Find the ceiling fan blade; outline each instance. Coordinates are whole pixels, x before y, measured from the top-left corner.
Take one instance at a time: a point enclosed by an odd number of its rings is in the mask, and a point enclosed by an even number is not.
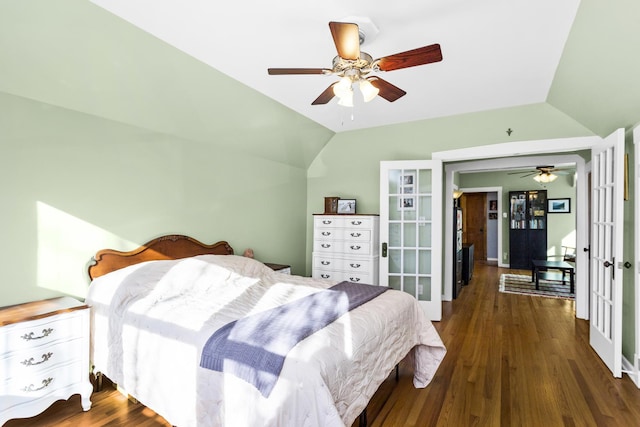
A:
[[[379,91],[378,95],[383,98],[390,102],[393,102],[403,96],[407,93],[405,91],[382,79],[376,76],[373,76],[366,79],[375,87],[380,90]]]
[[[360,58],[360,42],[358,25],[353,23],[332,22],[329,25],[334,42],[339,56],[345,59],[352,60],[356,60]]]
[[[443,59],[439,43],[427,46],[388,56],[378,59],[378,66],[381,71],[389,71],[427,64],[441,61]]]
[[[294,75],[299,74],[297,75],[306,74],[326,74],[327,72],[331,72],[331,70],[319,68],[268,68],[268,75]]]
[[[334,96],[333,86],[338,82],[336,82],[332,84],[319,95],[312,103],[312,105],[318,105],[327,104]]]

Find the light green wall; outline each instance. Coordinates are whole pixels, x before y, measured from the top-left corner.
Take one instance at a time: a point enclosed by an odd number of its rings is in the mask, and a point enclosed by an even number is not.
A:
[[[379,162],[383,160],[401,160],[430,159],[433,152],[483,145],[523,140],[533,140],[591,135],[591,132],[561,112],[546,104],[536,104],[521,107],[477,113],[351,132],[336,134],[315,159],[308,171],[307,254],[307,274],[311,271],[310,263],[312,248],[312,213],[322,213],[324,196],[336,196],[356,199],[358,213],[379,213]],[[514,131],[510,136],[505,132],[509,127]]]
[[[87,286],[86,265],[97,249],[108,247],[127,251],[161,234],[173,233],[190,235],[206,244],[225,239],[240,253],[251,246],[259,260],[291,264],[295,273],[305,273],[306,169],[246,154],[231,147],[223,148],[155,132],[0,93],[0,173],[2,208],[0,212],[0,232],[5,241],[0,250],[0,257],[3,261],[0,285],[0,306],[66,294],[84,298]],[[233,136],[241,141],[243,132],[237,130]]]
[[[636,0],[581,0],[577,14],[566,44],[547,99],[548,103],[565,112],[600,136],[605,137],[618,128],[628,128],[637,123],[640,115],[640,86],[637,82],[640,75],[640,57],[637,49],[640,44],[640,31],[638,31],[638,18],[640,14],[640,3]]]
[[[548,256],[562,255],[562,246],[570,246],[575,248],[576,210],[576,189],[573,185],[573,179],[570,175],[560,176],[553,182],[545,185],[538,184],[530,177],[523,178],[518,175],[513,175],[503,171],[494,172],[466,173],[459,174],[459,188],[502,187],[502,202],[503,212],[509,213],[509,192],[527,190],[547,190],[547,198],[571,198],[571,212],[567,214],[548,214],[547,219],[547,252]],[[502,228],[502,246],[503,254],[499,254],[502,263],[509,263],[509,219],[502,216],[501,211],[498,216],[502,219],[498,222]],[[508,258],[503,257],[505,251]]]
[[[0,168],[3,207],[0,220],[2,234],[9,237],[2,259],[7,260],[0,283],[0,306],[66,293],[83,298],[87,283],[84,264],[100,248],[130,249],[164,233],[186,233],[206,243],[226,239],[239,252],[251,246],[260,260],[291,264],[295,273],[305,273],[306,169],[334,133],[137,28],[89,2],[81,0],[11,1],[0,3]]]
[[[317,154],[334,133],[329,130],[141,30],[120,18],[85,0],[62,0],[54,1],[0,1],[0,91],[169,135],[225,149],[231,147],[236,151],[306,169]]]

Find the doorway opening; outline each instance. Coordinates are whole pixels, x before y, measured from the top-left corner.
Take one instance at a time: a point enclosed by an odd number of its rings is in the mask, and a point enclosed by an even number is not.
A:
[[[452,195],[457,186],[458,172],[499,170],[558,163],[574,163],[576,167],[576,204],[575,209],[579,212],[587,212],[587,190],[584,157],[571,153],[590,148],[602,140],[596,136],[534,141],[526,141],[477,147],[433,153],[433,158],[443,161],[445,168],[445,195]],[[453,205],[448,203],[445,206],[445,223],[444,227],[445,249],[443,300],[452,300],[453,268]],[[576,317],[584,319],[589,317],[588,294],[588,254],[578,250],[576,264]],[[588,247],[587,237],[589,224],[585,215],[578,215],[576,219],[576,248]],[[500,198],[498,204],[499,215],[505,213]],[[508,267],[500,257],[498,265]],[[562,153],[553,155],[541,155],[545,153]]]

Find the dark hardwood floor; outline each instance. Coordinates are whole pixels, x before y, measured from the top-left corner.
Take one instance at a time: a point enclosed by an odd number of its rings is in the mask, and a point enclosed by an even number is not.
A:
[[[402,362],[399,382],[392,377],[385,382],[373,400],[368,411],[368,420],[371,427],[406,426],[640,426],[640,391],[627,376],[615,380],[588,344],[588,321],[576,320],[573,301],[498,293],[499,274],[510,271],[493,266],[476,263],[473,279],[456,300],[444,303],[443,321],[434,323],[449,351],[432,382],[426,389],[415,389],[412,384],[411,367]],[[81,412],[78,396],[55,404],[41,415],[30,419],[9,421],[4,427],[33,426],[168,426],[163,419],[142,405],[130,402],[108,385],[92,396],[93,408],[85,413]]]

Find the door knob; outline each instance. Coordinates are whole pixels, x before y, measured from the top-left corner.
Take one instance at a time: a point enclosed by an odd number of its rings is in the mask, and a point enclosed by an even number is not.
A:
[[[610,261],[606,261],[603,263],[604,267],[608,267],[606,268],[613,266],[613,263],[608,262]]]

